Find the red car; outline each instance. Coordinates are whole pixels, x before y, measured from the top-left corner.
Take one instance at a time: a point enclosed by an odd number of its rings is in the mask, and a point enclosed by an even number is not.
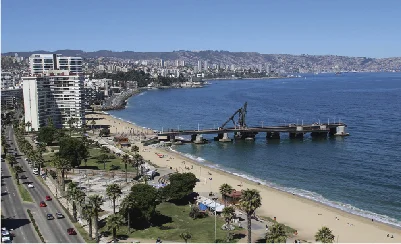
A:
[[[77,234],[75,230],[73,229],[75,228],[68,228],[67,231],[68,234],[71,235],[76,235]]]
[[[45,202],[43,201],[40,202],[40,207],[46,207],[47,206]]]
[[[46,201],[51,201],[53,199],[49,196],[46,196]]]

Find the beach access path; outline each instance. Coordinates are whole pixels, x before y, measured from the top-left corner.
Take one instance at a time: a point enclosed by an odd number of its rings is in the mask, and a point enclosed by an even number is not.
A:
[[[261,217],[276,217],[277,221],[298,230],[297,239],[315,242],[314,236],[321,227],[326,226],[330,228],[335,236],[335,242],[366,242],[401,243],[401,229],[385,224],[355,215],[285,192],[280,191],[225,172],[207,167],[195,161],[185,157],[175,152],[152,146],[144,146],[138,141],[134,142],[140,149],[139,153],[147,160],[161,167],[171,168],[180,172],[193,172],[200,181],[196,186],[194,190],[202,195],[207,194],[210,192],[219,193],[219,188],[223,183],[227,183],[237,190],[252,189],[256,189],[260,192],[262,199],[262,206],[255,213]],[[96,119],[96,125],[109,125],[113,135],[130,135],[130,131],[139,131],[150,136],[154,131],[115,118],[107,114],[99,113],[87,114],[87,120]],[[163,154],[166,156],[161,158],[156,154]],[[388,234],[394,237],[392,238],[387,237]],[[128,136],[133,139],[135,136]]]

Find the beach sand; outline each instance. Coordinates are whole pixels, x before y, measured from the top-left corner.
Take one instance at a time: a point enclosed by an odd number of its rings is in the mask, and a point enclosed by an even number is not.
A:
[[[276,217],[278,222],[285,224],[297,230],[298,232],[296,239],[314,242],[314,236],[318,230],[323,226],[328,226],[336,237],[334,242],[346,242],[350,243],[361,242],[382,242],[401,243],[401,229],[352,214],[321,204],[317,202],[274,189],[222,171],[204,166],[197,162],[172,151],[167,151],[161,148],[156,148],[149,146],[144,146],[138,142],[134,142],[140,149],[140,153],[144,158],[161,167],[169,167],[180,172],[193,172],[199,180],[194,190],[203,196],[210,192],[218,193],[218,188],[224,183],[231,185],[235,190],[252,189],[256,189],[260,192],[262,199],[262,206],[255,212],[258,216],[271,218]],[[127,136],[131,129],[145,133],[153,134],[152,130],[148,130],[130,123],[115,118],[109,115],[97,113],[99,114],[87,114],[88,124],[91,118],[97,118],[96,125],[111,125],[110,131],[113,135],[125,133]],[[167,155],[160,159],[156,153]],[[394,238],[387,237],[387,234],[393,235]]]

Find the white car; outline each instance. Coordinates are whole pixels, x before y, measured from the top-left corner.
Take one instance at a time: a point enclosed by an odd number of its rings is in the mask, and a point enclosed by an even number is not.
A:
[[[35,175],[39,175],[39,171],[38,168],[34,168],[33,171],[34,176]]]
[[[28,184],[28,188],[34,188],[34,185],[32,184]]]

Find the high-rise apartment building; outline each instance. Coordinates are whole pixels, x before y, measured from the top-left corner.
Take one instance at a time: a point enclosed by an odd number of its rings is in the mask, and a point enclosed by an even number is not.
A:
[[[198,64],[198,66],[197,71],[200,72],[202,71],[202,63],[199,59]]]
[[[208,69],[208,61],[204,61],[204,70],[207,71]]]
[[[80,128],[85,122],[84,97],[84,78],[82,75],[70,72],[66,70],[50,70],[42,73],[27,77],[23,77],[23,90],[25,114],[25,123],[30,122],[32,129],[36,131],[41,127],[46,125],[48,120],[51,119],[57,128],[65,127],[69,128],[68,121],[71,118],[75,119],[74,127]]]
[[[29,62],[30,70],[31,74],[39,74],[44,72],[48,70],[67,70],[73,73],[82,73],[82,57],[64,57],[60,54],[34,54],[29,57]]]

